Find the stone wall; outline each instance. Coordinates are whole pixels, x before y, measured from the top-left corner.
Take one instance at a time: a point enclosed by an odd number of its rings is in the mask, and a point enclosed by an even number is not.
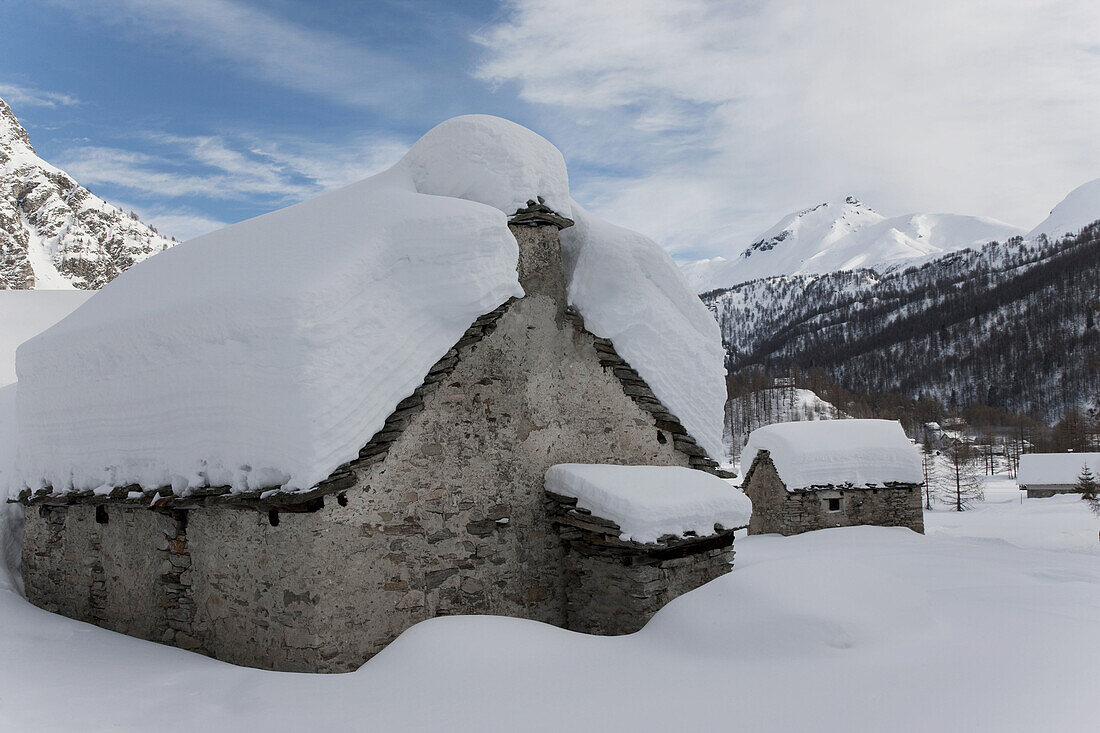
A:
[[[556,227],[514,227],[521,253],[520,274],[527,294],[480,321],[431,372],[424,387],[403,404],[361,456],[295,505],[269,498],[242,509],[241,499],[212,491],[186,498],[153,497],[159,512],[142,508],[110,509],[110,523],[93,527],[95,507],[83,504],[64,509],[28,507],[24,570],[31,599],[38,605],[115,629],[201,651],[234,663],[291,671],[343,671],[356,668],[413,623],[442,614],[483,613],[516,616],[564,626],[568,620],[563,546],[543,506],[543,475],[550,465],[567,462],[703,466],[685,436],[670,431],[679,423],[643,394],[628,395],[622,378],[631,376],[628,364],[607,363],[614,351],[582,329],[566,307]],[[107,598],[131,598],[130,606],[97,612],[80,598],[97,561]],[[636,579],[646,587],[648,570],[639,570]]]
[[[1026,487],[1026,494],[1027,498],[1048,498],[1056,495],[1063,494],[1074,493],[1078,494],[1083,493],[1073,485],[1068,484],[1064,485],[1057,485],[1052,484],[1039,487]]]
[[[175,637],[177,628],[185,628],[179,609],[186,609],[185,568],[179,557],[186,551],[178,540],[180,533],[176,520],[164,514],[130,507],[86,505],[28,507],[24,531],[23,570],[28,600],[43,608],[147,640],[176,643],[190,649],[199,645]]]
[[[754,505],[748,534],[778,533],[788,535],[825,528],[862,525],[905,526],[923,534],[923,511],[920,485],[905,485],[888,488],[859,488],[843,486],[808,490],[788,491],[781,480],[767,451],[760,451],[745,477],[743,489]],[[830,511],[829,500],[839,500],[839,511]]]
[[[577,632],[605,635],[627,634],[640,630],[656,612],[671,600],[731,571],[734,557],[734,530],[724,530],[707,537],[664,537],[652,545],[620,540],[621,529],[614,523],[576,507],[576,500],[548,492],[548,513],[553,517],[565,547],[564,568],[566,615],[564,627]]]

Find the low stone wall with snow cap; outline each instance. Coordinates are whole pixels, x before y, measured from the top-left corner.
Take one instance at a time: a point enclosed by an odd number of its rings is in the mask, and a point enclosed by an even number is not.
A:
[[[677,466],[629,466],[602,464],[561,464],[550,467],[545,476],[545,489],[553,494],[576,499],[578,507],[621,527],[621,539],[644,544],[656,542],[663,537],[705,536],[727,529],[747,526],[752,512],[751,502],[742,492],[710,473]]]
[[[588,634],[617,635],[639,631],[658,610],[673,599],[730,571],[733,563],[734,529],[747,524],[751,510],[744,495],[718,478],[699,470],[662,466],[655,467],[566,464],[551,467],[546,476],[546,505],[565,547],[564,570],[566,628]]]

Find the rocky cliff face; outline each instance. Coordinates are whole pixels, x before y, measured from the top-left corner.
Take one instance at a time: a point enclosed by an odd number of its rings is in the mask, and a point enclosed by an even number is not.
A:
[[[6,103],[0,99],[0,289],[98,289],[132,265],[176,243],[134,217],[107,203],[76,183],[69,175],[41,159],[31,145],[29,136]]]

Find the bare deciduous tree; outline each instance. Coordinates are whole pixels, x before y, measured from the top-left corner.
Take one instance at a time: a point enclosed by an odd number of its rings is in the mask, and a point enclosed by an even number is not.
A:
[[[984,477],[977,453],[969,443],[959,440],[943,452],[943,464],[947,474],[943,489],[943,499],[953,510],[961,512],[972,507],[975,502],[984,500]]]

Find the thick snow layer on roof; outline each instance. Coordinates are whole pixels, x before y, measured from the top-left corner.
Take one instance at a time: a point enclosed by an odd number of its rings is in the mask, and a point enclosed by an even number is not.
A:
[[[583,315],[586,328],[600,337],[612,339],[618,353],[640,373],[657,397],[675,414],[698,443],[716,460],[724,461],[726,450],[722,440],[723,412],[726,395],[724,353],[717,321],[692,290],[668,254],[652,241],[638,233],[598,220],[574,202],[572,208],[575,226],[562,231],[563,260],[569,282],[568,299]]]
[[[399,402],[419,385],[432,364],[446,353],[475,318],[521,292],[516,275],[518,248],[501,211],[471,201],[420,194],[401,165],[386,173],[320,197],[207,235],[169,250],[127,271],[58,325],[18,349],[19,471],[29,487],[48,482],[57,491],[134,483],[149,488],[171,484],[178,493],[190,487],[229,485],[238,490],[280,485],[306,490],[357,454]]]
[[[751,433],[742,454],[742,466],[746,472],[750,469],[758,451],[767,450],[781,479],[789,491],[817,486],[850,484],[857,487],[895,482],[920,483],[924,480],[918,449],[909,441],[898,421],[853,419],[791,422],[760,427]]]
[[[287,490],[306,490],[353,457],[477,317],[523,291],[516,280],[517,246],[505,216],[536,195],[565,215],[577,215],[570,204],[564,160],[553,145],[514,123],[484,115],[454,118],[434,128],[391,170],[315,199],[220,230],[171,249],[127,271],[62,322],[20,347],[17,358],[19,439],[18,484],[64,491],[133,484],[148,488],[171,485],[178,494],[198,487],[227,485],[238,491],[283,485]],[[723,374],[718,326],[688,288],[667,255],[650,241],[585,215],[571,244],[574,301],[598,335],[608,336],[706,450],[719,458]]]
[[[677,466],[626,466],[602,464],[561,464],[550,467],[544,477],[547,491],[578,499],[577,507],[591,511],[593,515],[615,522],[621,528],[621,539],[650,543],[665,535],[682,536],[689,531],[701,536],[715,534],[715,525],[728,529],[748,525],[751,513],[751,502],[742,492],[716,476],[702,471]]]
[[[1021,486],[1047,485],[1051,484],[1064,485],[1074,485],[1086,464],[1090,468],[1094,477],[1100,477],[1100,453],[1091,453],[1062,453],[1028,454],[1021,455],[1017,475],[1017,483]]]
[[[527,200],[539,194],[548,206],[565,217],[571,217],[568,177],[564,157],[553,144],[525,127],[489,115],[467,115],[448,120],[432,129],[416,142],[402,162],[409,172],[417,190],[423,193],[479,201],[511,215],[526,205]]]
[[[0,290],[0,386],[16,382],[15,355],[19,345],[61,320],[94,294],[90,291],[66,290]]]

